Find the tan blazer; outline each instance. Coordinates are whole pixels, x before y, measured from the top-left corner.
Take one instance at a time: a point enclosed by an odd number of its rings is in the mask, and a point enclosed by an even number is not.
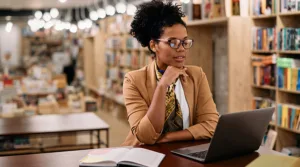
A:
[[[160,135],[155,130],[152,124],[146,115],[152,100],[156,88],[157,82],[155,72],[155,60],[151,64],[141,69],[127,73],[124,78],[123,91],[124,98],[128,116],[128,119],[131,129],[125,141],[122,145],[129,146],[144,144],[155,144]],[[189,108],[189,118],[190,126],[187,130],[193,135],[194,139],[207,139],[212,137],[219,118],[219,115],[216,109],[208,83],[206,76],[200,67],[194,66],[186,66],[188,76],[181,80],[182,85]]]

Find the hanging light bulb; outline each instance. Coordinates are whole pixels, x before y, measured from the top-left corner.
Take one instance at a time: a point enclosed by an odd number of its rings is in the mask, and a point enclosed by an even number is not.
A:
[[[104,9],[103,8],[99,8],[97,11],[98,15],[98,17],[102,19],[106,17],[106,13]]]
[[[90,19],[94,21],[98,20],[98,15],[96,11],[91,11],[89,14]]]
[[[113,6],[109,5],[107,7],[106,5],[105,11],[107,15],[111,16],[115,14],[115,8]]]
[[[51,16],[49,12],[45,12],[43,16],[43,19],[47,22],[51,20]]]
[[[182,0],[180,1],[186,4],[187,4],[191,1],[189,0]]]
[[[64,3],[68,0],[59,0],[60,3]]]
[[[122,14],[126,12],[126,5],[124,3],[120,2],[116,5],[116,8],[117,12]]]
[[[54,26],[55,22],[55,20],[51,20],[47,22],[46,21],[44,28],[45,29],[49,29]]]
[[[90,19],[85,19],[84,21],[85,25],[85,29],[86,28],[88,29],[92,27],[93,23]]]
[[[59,13],[58,9],[54,8],[53,8],[50,10],[50,14],[52,18],[57,18],[59,14]]]
[[[75,33],[77,32],[77,26],[74,24],[72,24],[70,28],[70,32]]]
[[[13,23],[11,22],[7,22],[6,26],[5,27],[6,32],[9,32],[7,33],[11,32],[13,25]]]
[[[86,28],[85,25],[85,21],[81,20],[78,22],[78,28],[82,30]]]
[[[33,22],[33,19],[29,19],[27,23],[28,23],[29,26],[32,26]]]
[[[127,7],[127,14],[130,15],[134,15],[137,9],[136,6],[132,5],[133,4],[128,4]]]
[[[36,11],[34,15],[36,19],[41,19],[43,15],[41,11]]]

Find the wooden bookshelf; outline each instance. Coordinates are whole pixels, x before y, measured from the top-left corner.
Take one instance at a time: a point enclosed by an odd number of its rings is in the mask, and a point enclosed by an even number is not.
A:
[[[299,94],[300,96],[300,91],[296,91],[284,89],[279,88],[278,91],[281,92],[290,93],[295,94]]]
[[[268,51],[260,50],[252,50],[252,53],[255,54],[270,54],[275,53],[278,51],[272,50]]]
[[[210,19],[197,20],[189,21],[187,22],[187,26],[210,26],[223,25],[227,24],[228,20],[228,18],[226,17],[222,17],[218,18]]]
[[[264,15],[256,16],[252,16],[252,19],[276,19],[277,15],[276,14],[273,14],[269,15]]]
[[[274,86],[263,85],[261,86],[256,85],[252,85],[253,88],[265,89],[270,90],[276,90],[276,87]]]
[[[298,134],[300,134],[300,131],[288,128],[277,125],[277,128],[290,132]]]
[[[297,54],[295,55],[299,54],[300,56],[300,51],[278,51],[279,54]]]
[[[297,12],[290,12],[284,13],[280,13],[279,16],[300,16],[300,12],[299,11]]]
[[[276,10],[277,14],[266,16],[252,16],[252,27],[276,27],[276,34],[283,28],[289,27],[300,28],[299,20],[300,16],[300,12],[280,13],[281,5],[277,5]],[[300,93],[300,91],[296,91],[278,88],[277,81],[278,77],[276,77],[276,86],[273,88],[271,88],[273,96],[275,101],[275,105],[277,106],[280,104],[283,105],[289,105],[295,107],[300,107],[299,100],[298,100]],[[276,142],[275,147],[277,151],[281,151],[283,147],[291,146],[295,146],[297,142],[296,141],[296,135],[300,133],[300,131],[282,127],[273,122],[269,124],[275,128],[275,130],[278,134]],[[252,54],[259,54],[263,55],[276,53],[277,57],[295,57],[300,55],[300,51],[283,51],[278,49],[280,48],[275,48],[275,50],[269,51],[262,51],[252,50]],[[257,91],[256,88],[267,89],[271,89],[269,88],[263,88],[252,85],[253,91],[252,89],[253,96],[264,97],[267,95],[265,91]],[[276,107],[275,111],[276,121],[277,122],[278,113],[277,111],[278,107]],[[275,0],[277,4],[281,4],[281,0]],[[251,6],[250,11],[253,11]],[[254,0],[252,0],[253,4]],[[253,44],[251,41],[251,45]],[[250,77],[253,78],[253,76]],[[278,38],[277,41],[278,43]]]

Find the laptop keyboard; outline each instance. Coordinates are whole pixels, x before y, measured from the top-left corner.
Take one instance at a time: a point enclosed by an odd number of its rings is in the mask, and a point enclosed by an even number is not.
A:
[[[200,152],[196,152],[188,154],[188,155],[199,158],[204,159],[206,155],[208,150]]]

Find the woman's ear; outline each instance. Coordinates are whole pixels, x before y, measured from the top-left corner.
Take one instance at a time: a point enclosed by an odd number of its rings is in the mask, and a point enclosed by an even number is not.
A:
[[[156,52],[156,45],[155,47],[156,44],[154,40],[150,40],[149,44],[151,51],[155,52],[154,53]]]

